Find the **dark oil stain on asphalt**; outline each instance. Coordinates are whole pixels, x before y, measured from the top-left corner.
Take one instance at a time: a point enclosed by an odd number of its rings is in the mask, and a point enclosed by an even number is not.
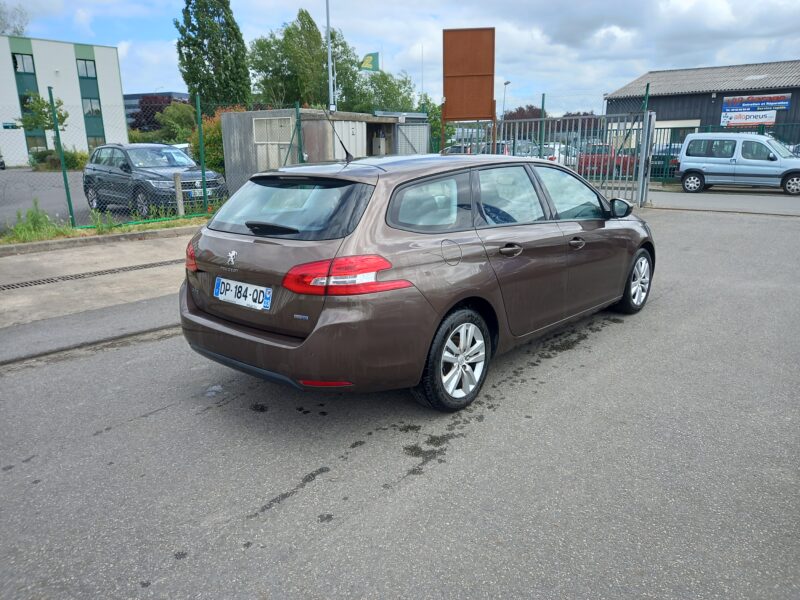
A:
[[[29,457],[22,460],[21,462],[23,463],[27,463],[37,456],[36,454],[30,456]]]
[[[146,588],[150,586],[152,582],[148,581],[142,581],[141,580],[140,585],[142,588]]]
[[[243,548],[247,549],[248,548],[252,546],[252,542],[248,541],[242,544]]]
[[[255,403],[250,406],[252,411],[256,412],[263,413],[267,412],[268,408],[265,404],[259,403]]]
[[[404,425],[397,427],[397,430],[401,432],[418,432],[421,430],[421,426],[417,425],[407,424],[408,425]]]
[[[321,416],[326,416],[329,414],[325,411],[320,411],[318,414]]]
[[[329,467],[323,466],[305,475],[300,482],[291,490],[282,493],[270,499],[267,503],[263,505],[254,513],[245,516],[250,519],[255,518],[278,505],[287,499],[295,495],[320,475],[330,471]]]
[[[320,514],[318,517],[318,521],[321,523],[325,523],[329,522],[333,520],[333,515],[329,513],[324,513],[326,514]]]
[[[35,484],[37,484],[41,482],[41,480],[39,479],[35,479],[30,483]]]
[[[14,467],[14,465],[7,465],[2,467],[2,471],[6,472],[12,470]]]
[[[350,445],[350,449],[352,449],[356,448],[365,444],[365,442],[361,440],[359,440],[354,442]]]
[[[188,556],[188,552],[184,551],[180,551],[175,553],[174,554],[174,558],[177,560],[181,560],[187,557]]]

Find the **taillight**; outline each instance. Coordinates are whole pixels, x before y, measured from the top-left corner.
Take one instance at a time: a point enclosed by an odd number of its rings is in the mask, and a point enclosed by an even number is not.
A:
[[[391,263],[384,258],[376,255],[363,255],[337,258],[333,260],[319,261],[298,265],[289,270],[283,281],[283,287],[298,294],[317,295],[333,295],[337,296],[367,294],[409,287],[413,284],[406,280],[397,280],[377,281],[377,274],[392,267]]]
[[[556,157],[554,156],[550,156],[546,159],[550,161],[555,161],[556,159]]]
[[[677,159],[675,158],[674,158],[670,160],[670,165],[672,166],[676,166],[679,164]]]
[[[185,268],[189,271],[195,272],[199,270],[198,269],[195,252],[192,242],[189,242],[186,249],[186,255]]]

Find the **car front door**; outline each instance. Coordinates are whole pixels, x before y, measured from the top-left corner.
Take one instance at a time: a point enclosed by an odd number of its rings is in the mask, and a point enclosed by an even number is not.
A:
[[[740,145],[740,149],[737,161],[735,180],[736,184],[780,186],[781,181],[781,164],[773,150],[760,141],[750,140],[744,140]],[[771,161],[770,156],[776,158]]]
[[[607,218],[608,213],[596,191],[568,171],[553,167],[537,165],[534,170],[540,180],[555,213],[555,218],[566,240],[568,273],[565,302],[565,317],[573,316],[611,301],[620,296],[628,265],[628,243],[625,236],[615,234],[619,224]]]
[[[522,164],[481,169],[474,172],[474,194],[477,198],[476,228],[499,283],[510,330],[516,336],[532,333],[559,321],[564,317],[563,302],[566,289],[566,249],[564,237],[557,223],[549,219],[549,211],[540,198],[527,167]]]
[[[110,164],[108,168],[106,176],[108,193],[114,203],[128,205],[131,198],[131,174],[127,172],[126,167],[129,169],[130,165],[124,153],[118,148],[110,149],[111,155]]]

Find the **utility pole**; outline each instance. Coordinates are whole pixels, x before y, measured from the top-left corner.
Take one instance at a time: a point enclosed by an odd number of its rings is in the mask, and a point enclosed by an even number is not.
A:
[[[335,112],[336,108],[334,97],[333,84],[333,76],[331,42],[330,15],[329,4],[329,0],[326,0],[326,25],[327,47],[328,77],[329,105],[329,111]]]

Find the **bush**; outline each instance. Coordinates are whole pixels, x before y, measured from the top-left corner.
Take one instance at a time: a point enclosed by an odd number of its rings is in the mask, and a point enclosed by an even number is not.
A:
[[[38,164],[45,163],[49,157],[55,155],[55,151],[50,149],[47,150],[35,151],[30,154],[33,158],[34,162]]]
[[[164,142],[165,136],[164,132],[161,130],[145,131],[134,129],[129,129],[128,134],[130,143],[160,143]]]
[[[11,243],[26,242],[69,236],[73,230],[68,226],[53,222],[47,213],[38,207],[38,199],[33,199],[33,208],[27,210],[24,216],[20,210],[17,211],[17,221],[3,236],[3,241]]]
[[[68,170],[83,170],[89,158],[89,154],[83,151],[77,150],[74,148],[71,150],[64,150],[64,159],[65,165]],[[57,168],[60,168],[59,160],[56,157]]]
[[[245,107],[236,105],[231,107],[218,108],[213,116],[203,116],[202,120],[205,155],[205,164],[206,168],[224,174],[225,165],[224,160],[223,141],[221,125],[221,115],[225,112],[243,112]],[[199,134],[196,128],[192,133],[189,141],[192,151],[192,156],[199,162],[200,158],[199,143]]]

